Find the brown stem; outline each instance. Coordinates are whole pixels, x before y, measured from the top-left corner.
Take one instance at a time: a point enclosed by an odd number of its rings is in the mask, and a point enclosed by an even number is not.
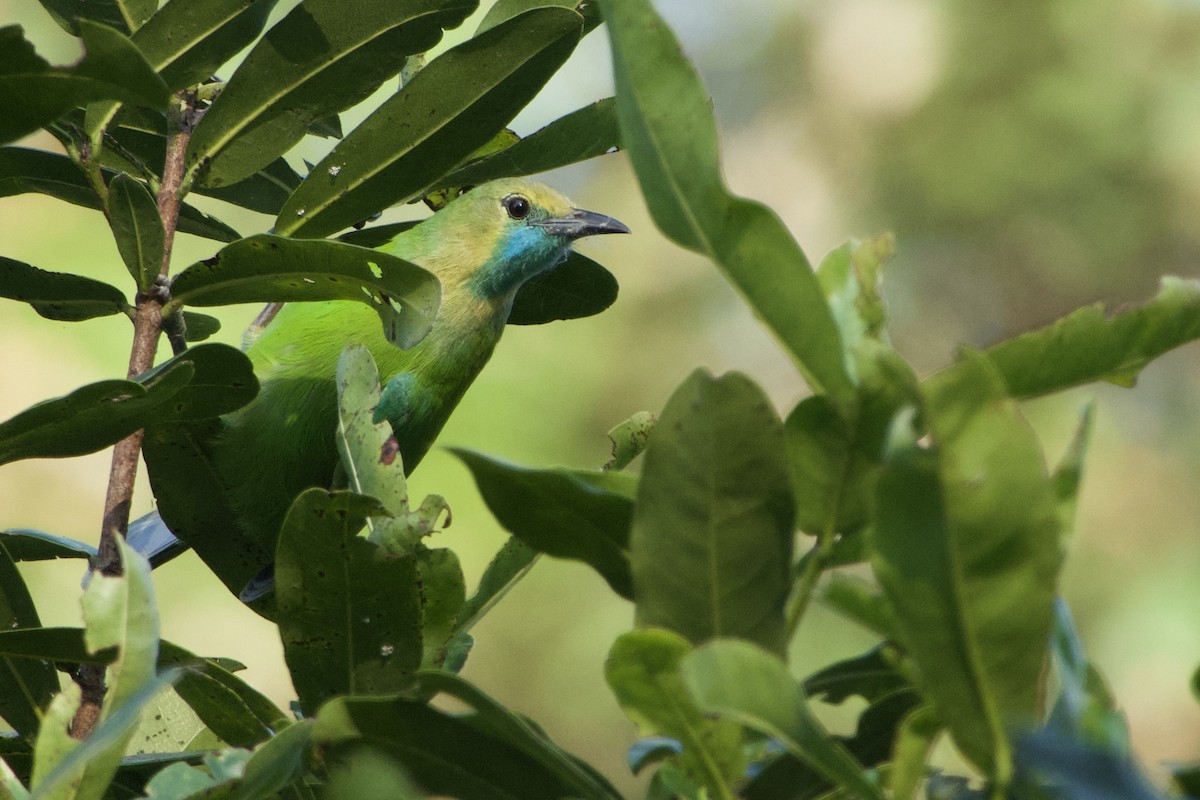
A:
[[[117,576],[123,573],[117,537],[124,537],[127,531],[140,450],[144,432],[139,430],[114,446],[98,552],[93,568],[102,575]],[[160,278],[165,279],[169,275],[170,261],[180,206],[186,148],[196,120],[195,98],[193,93],[183,93],[173,105],[168,120],[169,136],[162,179],[157,197],[157,207],[165,232],[164,249]],[[163,292],[151,292],[137,295],[133,342],[127,372],[130,379],[152,368],[162,325]],[[84,666],[74,677],[82,690],[82,702],[71,724],[71,735],[78,740],[86,739],[98,722],[105,691],[105,668]]]

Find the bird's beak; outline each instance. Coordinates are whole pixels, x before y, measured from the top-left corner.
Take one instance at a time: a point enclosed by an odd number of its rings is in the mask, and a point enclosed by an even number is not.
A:
[[[609,216],[594,212],[573,208],[565,216],[542,220],[535,223],[551,234],[573,240],[590,235],[621,233],[630,233],[630,229],[624,224]]]

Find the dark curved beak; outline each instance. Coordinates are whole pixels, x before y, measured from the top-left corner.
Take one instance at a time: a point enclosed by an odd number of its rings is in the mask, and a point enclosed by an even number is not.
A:
[[[624,224],[609,216],[594,212],[572,208],[564,217],[546,219],[534,223],[551,234],[573,240],[587,236],[603,234],[630,233],[630,229]]]

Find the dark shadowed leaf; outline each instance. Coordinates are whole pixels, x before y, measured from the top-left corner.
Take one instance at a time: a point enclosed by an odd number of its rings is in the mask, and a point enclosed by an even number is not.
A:
[[[455,170],[437,184],[446,187],[475,185],[499,178],[531,175],[579,162],[612,152],[620,147],[615,99],[607,98],[566,115],[498,152],[473,161]]]
[[[310,715],[322,703],[337,694],[381,694],[401,690],[422,659],[421,606],[415,556],[390,557],[375,545],[357,536],[368,516],[387,514],[374,498],[310,488],[293,502],[281,530],[275,564],[276,606],[285,657],[304,712]]]
[[[212,257],[186,268],[172,282],[172,304],[210,306],[236,303],[346,299],[368,302],[380,315],[387,337],[399,346],[408,347],[420,340],[429,330],[440,301],[440,282],[431,274],[395,256],[339,242],[319,240],[298,241],[263,233],[231,244]]]
[[[619,595],[631,599],[633,592],[629,563],[629,535],[633,504],[627,497],[610,491],[597,482],[606,473],[597,473],[589,479],[588,474],[562,469],[536,470],[513,466],[468,450],[452,449],[454,453],[469,467],[483,497],[489,508],[504,528],[534,549],[552,556],[583,561],[596,570]]]
[[[1133,760],[1124,755],[1103,750],[1062,736],[1054,732],[1044,730],[1021,738],[1016,747],[1017,764],[1021,775],[1053,791],[1053,797],[1065,800],[1166,800],[1167,795],[1158,791],[1142,773]]]
[[[27,303],[40,315],[48,319],[64,321],[80,321],[129,311],[130,307],[123,293],[111,285],[78,275],[45,271],[22,262],[0,257],[0,296]]]
[[[622,143],[629,154],[656,225],[675,243],[712,257],[788,350],[817,394],[826,394],[841,409],[852,403],[853,385],[847,371],[840,334],[808,260],[776,214],[763,205],[729,194],[720,174],[717,132],[709,97],[673,34],[647,0],[598,0],[611,40]]]
[[[22,736],[31,740],[36,733],[42,716],[51,699],[59,690],[58,675],[52,663],[44,660],[0,658],[0,716]],[[13,558],[5,546],[9,540],[7,536],[0,540],[0,629],[7,631],[15,629],[39,629],[41,624],[32,599]]]
[[[538,556],[537,551],[516,537],[510,537],[491,560],[480,579],[474,594],[465,601],[455,621],[455,632],[466,632],[493,607],[532,567]]]
[[[639,624],[670,628],[697,644],[718,636],[741,637],[780,653],[785,646],[784,603],[791,586],[789,572],[793,543],[793,504],[781,423],[760,387],[736,372],[715,379],[698,370],[674,392],[651,435],[639,485],[631,538],[633,584]]]
[[[234,411],[250,402],[257,394],[259,385],[249,358],[236,348],[221,343],[208,343],[191,348],[138,377],[139,382],[151,381],[163,371],[174,369],[174,365],[181,362],[190,363],[194,368],[194,372],[187,384],[166,403],[155,416],[155,424],[211,418]]]
[[[1035,718],[1060,560],[1055,494],[1034,434],[1007,393],[1003,380],[985,357],[970,353],[959,367],[926,381],[924,414],[934,447],[901,446],[886,463],[877,488],[872,564],[895,613],[899,642],[915,663],[919,687],[945,722],[961,752],[990,777],[1009,775],[1011,752],[1005,727]]]
[[[0,542],[14,561],[39,561],[66,558],[94,558],[97,552],[95,546],[72,539],[30,529],[9,529],[0,531]]]
[[[75,35],[80,35],[79,19],[103,24],[127,34],[137,30],[157,9],[157,0],[39,0],[44,8],[64,30]]]
[[[121,172],[109,183],[108,206],[108,219],[121,257],[139,289],[144,292],[152,287],[162,268],[165,239],[164,229],[158,211],[155,199],[143,183]]]
[[[617,300],[618,286],[616,278],[602,265],[573,252],[564,263],[527,281],[518,292],[508,320],[508,324],[529,325],[592,316],[605,310]]]
[[[80,20],[78,26],[86,52],[79,62],[69,67],[52,67],[34,51],[32,44],[25,40],[20,26],[0,27],[0,143],[10,142],[34,131],[81,105],[108,99],[156,108],[164,108],[169,94],[166,86],[127,37],[108,25]]]
[[[803,688],[807,696],[838,705],[851,696],[860,696],[869,703],[876,702],[891,694],[912,688],[909,683],[894,665],[900,658],[893,645],[882,644],[859,656],[835,663],[811,675],[803,681]]]
[[[87,208],[101,209],[100,201],[81,170],[66,156],[26,148],[0,147],[0,197],[36,192],[44,194]],[[231,242],[240,238],[239,234],[227,225],[187,204],[181,204],[178,231],[224,242]],[[116,173],[106,170],[103,177],[110,181]]]
[[[804,761],[837,785],[847,788],[856,796],[864,799],[883,798],[883,792],[864,776],[862,765],[826,731],[812,714],[800,685],[789,673],[785,664],[776,656],[747,642],[723,639],[702,646],[682,660],[680,668],[685,683],[702,709],[736,721],[762,733],[784,745],[794,756]]]
[[[1000,373],[1010,396],[1021,398],[1039,396],[1084,383],[1102,380],[1125,386],[1132,385],[1141,369],[1152,360],[1172,349],[1200,337],[1200,280],[1167,276],[1162,278],[1160,290],[1154,299],[1142,306],[1106,318],[1102,305],[1084,307],[1045,328],[1027,333],[989,348],[983,353]],[[969,366],[954,365],[946,370],[973,369]]]
[[[175,90],[198,83],[214,75],[219,67],[256,38],[263,28],[276,0],[170,0],[142,27],[131,37],[153,68],[157,70],[170,89]]]
[[[194,312],[183,311],[186,342],[198,342],[206,340],[219,331],[221,327],[220,320],[214,317]]]
[[[200,170],[201,182],[211,186],[226,186],[248,177],[291,148],[315,122],[364,100],[384,81],[398,73],[409,55],[428,50],[440,41],[443,29],[457,26],[478,6],[476,0],[419,0],[403,3],[381,3],[374,0],[307,0],[270,29],[247,56],[196,129],[188,148],[189,170]]]
[[[380,209],[414,197],[486,143],[528,103],[568,57],[579,40],[583,20],[575,12],[557,7],[532,10],[452,49],[433,60],[319,162],[281,210],[275,225],[278,234],[308,237],[325,236],[364,219]]]

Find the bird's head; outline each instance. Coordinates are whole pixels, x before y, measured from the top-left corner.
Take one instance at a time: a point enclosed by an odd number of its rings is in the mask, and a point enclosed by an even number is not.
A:
[[[435,233],[440,237],[438,250],[452,250],[458,278],[481,297],[498,298],[513,294],[528,279],[555,266],[565,258],[575,240],[591,235],[630,232],[624,224],[608,216],[576,208],[561,194],[539,183],[517,179],[505,179],[479,185],[462,194],[430,220],[438,220]],[[445,281],[445,269],[437,270]],[[468,264],[469,274],[460,271]]]

